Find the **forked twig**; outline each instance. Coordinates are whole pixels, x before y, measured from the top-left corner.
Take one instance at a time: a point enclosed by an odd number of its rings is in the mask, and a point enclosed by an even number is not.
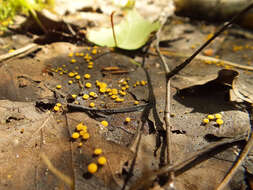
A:
[[[208,45],[217,37],[224,31],[229,27],[241,16],[247,12],[251,9],[253,8],[253,3],[252,3],[249,5],[244,9],[237,14],[228,22],[223,25],[212,37],[208,40],[199,48],[188,58],[181,64],[175,67],[167,76],[169,78],[173,77],[175,75],[191,62],[204,48]]]
[[[169,172],[175,172],[180,170],[184,168],[191,163],[201,156],[211,151],[216,149],[218,147],[224,145],[229,144],[243,140],[246,138],[246,135],[240,135],[242,136],[238,136],[232,139],[231,138],[222,140],[221,141],[210,144],[203,148],[199,151],[194,153],[184,160],[183,161],[179,161],[175,163],[172,165],[168,164],[165,166],[156,171],[155,170],[150,172],[144,176],[138,179],[136,183],[132,185],[131,190],[133,189],[136,190],[141,189],[147,183],[152,180],[154,180],[157,176],[162,175]]]

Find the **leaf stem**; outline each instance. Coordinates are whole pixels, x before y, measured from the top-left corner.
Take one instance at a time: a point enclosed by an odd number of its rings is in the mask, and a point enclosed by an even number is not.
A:
[[[115,44],[115,47],[117,47],[117,41],[115,32],[114,25],[113,17],[115,13],[115,12],[114,10],[111,14],[111,21],[113,36]]]

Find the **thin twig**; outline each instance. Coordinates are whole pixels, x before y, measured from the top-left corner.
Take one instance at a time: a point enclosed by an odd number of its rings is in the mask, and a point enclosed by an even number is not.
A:
[[[253,109],[252,105],[248,104],[248,112],[250,119],[251,128],[250,137],[247,143],[243,149],[236,163],[235,164],[223,180],[217,188],[216,190],[223,190],[235,174],[236,172],[242,164],[245,159],[247,156],[250,150],[252,149],[253,145],[253,136],[252,132],[253,124]]]
[[[38,45],[34,43],[30,43],[32,44],[29,44],[21,48],[9,53],[2,55],[0,55],[0,62],[4,61],[5,60],[18,55],[30,50],[31,49],[36,47],[37,49]]]
[[[46,155],[43,153],[41,153],[41,157],[44,162],[47,166],[50,171],[60,179],[66,183],[66,184],[70,186],[71,189],[74,189],[74,183],[72,179],[68,176],[64,174],[56,168],[53,165]]]
[[[197,59],[202,61],[207,62],[211,64],[220,64],[226,66],[230,66],[241,69],[251,71],[253,71],[253,67],[249,66],[247,66],[239,64],[229,61],[212,57],[208,56],[201,55],[197,55],[196,58]],[[181,53],[170,51],[165,50],[161,49],[161,54],[169,56],[184,57],[188,57],[192,54],[188,53]],[[159,56],[158,53],[157,55]],[[153,54],[152,52],[151,54]]]
[[[165,104],[164,117],[166,128],[166,139],[167,145],[166,149],[167,155],[167,164],[172,164],[172,160],[171,155],[172,157],[171,138],[171,133],[170,114],[170,79],[166,77],[166,95]],[[170,71],[165,59],[163,55],[161,54],[159,45],[160,41],[160,34],[162,29],[164,25],[167,21],[169,15],[165,14],[164,16],[162,13],[161,18],[161,26],[157,33],[156,34],[156,51],[160,59],[162,64],[165,71],[166,76],[168,75]]]
[[[169,78],[173,77],[175,75],[191,62],[204,48],[208,45],[218,36],[235,22],[238,18],[244,14],[252,8],[253,8],[253,3],[252,3],[249,5],[244,9],[237,14],[228,22],[224,24],[222,28],[221,28],[208,40],[199,48],[188,58],[181,64],[175,67],[167,76]]]

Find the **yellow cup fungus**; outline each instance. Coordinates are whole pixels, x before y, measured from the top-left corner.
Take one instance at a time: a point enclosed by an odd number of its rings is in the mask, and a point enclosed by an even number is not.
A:
[[[71,62],[72,63],[76,63],[76,59],[71,59],[70,63]]]
[[[61,89],[63,87],[60,85],[56,85],[57,90],[58,89]]]
[[[93,67],[93,65],[88,65],[88,69],[92,69]]]
[[[70,77],[74,77],[75,75],[75,73],[73,72],[69,72],[68,75]]]
[[[92,102],[88,105],[92,108],[95,107],[95,103],[93,102]]]
[[[95,163],[90,163],[88,166],[88,172],[92,174],[96,172],[98,168],[97,164]]]
[[[222,117],[222,115],[218,113],[216,114],[215,115],[216,120],[217,119],[221,119]]]
[[[76,132],[75,132],[73,133],[72,134],[72,138],[75,139],[79,138],[80,134]]]
[[[72,84],[73,82],[74,81],[70,80],[69,79],[68,84]]]
[[[78,80],[81,78],[80,75],[76,75],[75,78]]]
[[[81,123],[80,123],[76,126],[76,130],[79,131],[83,130],[87,130],[87,126],[86,126]]]
[[[57,103],[56,106],[61,107],[63,105],[61,103]]]
[[[98,159],[98,164],[101,165],[105,165],[107,161],[105,157],[104,156],[100,156]]]
[[[130,117],[126,117],[125,122],[128,123],[132,120],[131,119]]]
[[[118,102],[123,102],[125,100],[122,98],[116,98],[115,101]]]
[[[218,125],[222,125],[224,123],[222,119],[217,119],[216,122]]]
[[[89,88],[93,85],[91,83],[87,82],[85,85],[86,88]]]
[[[90,136],[88,132],[87,132],[82,135],[82,139],[86,140],[90,138]]]
[[[204,125],[205,124],[209,123],[209,119],[208,118],[204,118],[203,121]]]
[[[88,100],[89,96],[88,94],[85,94],[81,97],[85,100]]]
[[[54,106],[54,111],[59,111],[61,109],[57,106]]]
[[[134,104],[137,105],[139,104],[139,101],[134,101]]]
[[[102,153],[102,149],[100,148],[96,148],[94,151],[94,155],[100,155]]]
[[[92,90],[89,94],[91,97],[96,98],[97,96],[98,95],[94,92]]]
[[[73,94],[71,95],[73,99],[74,99],[78,96],[75,94]]]
[[[91,77],[90,74],[84,74],[84,78],[87,79],[89,79]]]
[[[113,95],[117,95],[118,94],[118,90],[114,88],[111,90],[111,91]]]
[[[78,147],[82,147],[83,145],[83,143],[81,141],[78,145]]]
[[[108,125],[108,122],[104,120],[100,122],[102,123],[101,124],[105,127],[109,126]]]
[[[209,115],[206,117],[210,120],[213,120],[215,118],[214,115]]]

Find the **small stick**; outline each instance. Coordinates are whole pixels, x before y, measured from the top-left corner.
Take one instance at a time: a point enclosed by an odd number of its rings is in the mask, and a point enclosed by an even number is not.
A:
[[[31,49],[36,47],[37,49],[38,45],[34,43],[30,43],[32,44],[29,44],[25,46],[10,53],[4,54],[5,55],[0,55],[0,62],[4,61],[5,60],[18,55],[30,50]]]
[[[167,164],[172,164],[172,160],[171,158],[172,154],[171,147],[172,142],[171,141],[171,133],[170,114],[170,79],[166,77],[166,95],[165,104],[164,117],[166,128],[166,139],[167,145],[166,149],[167,153]],[[155,44],[156,51],[160,59],[162,64],[165,71],[165,75],[167,76],[169,74],[170,70],[163,55],[161,54],[159,45],[160,41],[160,34],[162,29],[168,18],[168,15],[165,14],[164,16],[162,13],[161,20],[161,26],[156,34],[156,46]]]
[[[64,174],[56,168],[53,165],[46,155],[43,153],[41,153],[41,157],[44,162],[47,166],[50,171],[60,179],[66,183],[66,184],[70,186],[71,189],[74,189],[74,181],[68,176]]]

